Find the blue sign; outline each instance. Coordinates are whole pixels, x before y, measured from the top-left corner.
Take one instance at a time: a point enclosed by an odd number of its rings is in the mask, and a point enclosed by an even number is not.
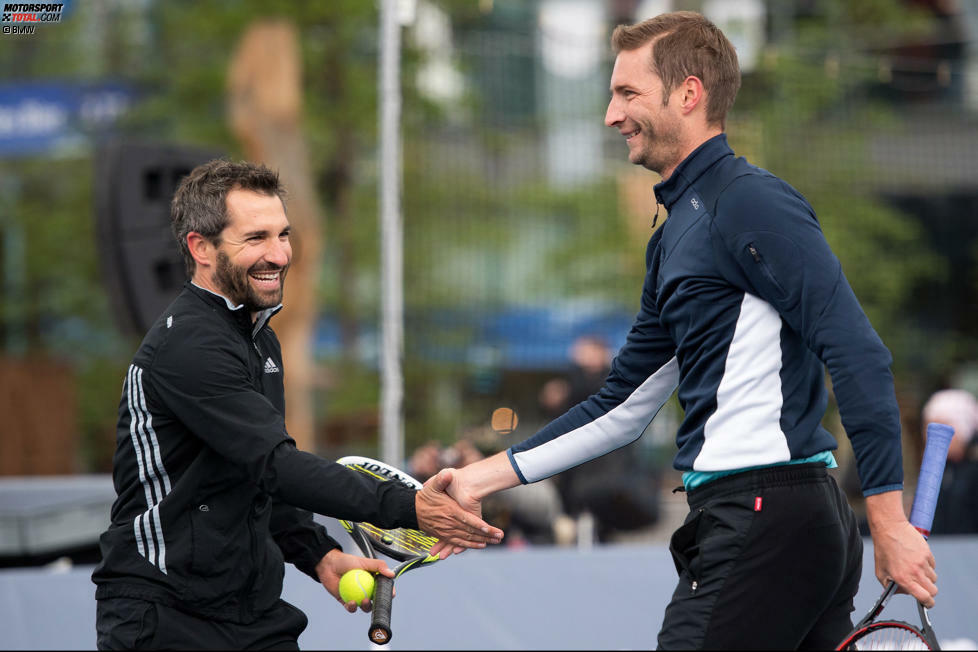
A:
[[[85,145],[92,135],[105,131],[135,102],[135,91],[123,83],[107,82],[86,84],[74,82],[31,82],[27,83],[0,85],[0,157],[43,153]]]
[[[430,361],[452,364],[465,364],[511,370],[561,370],[568,366],[572,344],[579,337],[589,335],[604,339],[613,352],[624,344],[635,315],[627,309],[611,305],[567,305],[509,307],[487,313],[462,309],[407,311],[405,327],[408,332],[416,334],[410,354]],[[334,316],[324,316],[317,327],[314,344],[317,356],[328,357],[339,355],[341,351],[340,324]],[[376,365],[378,336],[376,323],[360,324],[360,340],[357,344],[361,361]]]

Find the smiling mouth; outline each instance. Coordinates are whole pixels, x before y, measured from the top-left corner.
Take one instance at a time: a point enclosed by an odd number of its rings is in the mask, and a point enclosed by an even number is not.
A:
[[[622,134],[625,138],[627,143],[629,141],[641,132],[640,128],[630,132],[622,132]]]
[[[277,270],[275,271],[269,271],[253,272],[249,274],[250,277],[258,282],[259,286],[270,287],[277,287],[281,276],[281,270]]]

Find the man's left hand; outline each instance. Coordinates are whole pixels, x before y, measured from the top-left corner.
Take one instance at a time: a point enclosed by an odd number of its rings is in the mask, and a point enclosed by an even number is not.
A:
[[[908,593],[930,609],[934,604],[934,598],[937,594],[935,560],[926,540],[909,522],[904,514],[901,497],[902,492],[894,491],[869,496],[866,500],[868,520],[874,545],[875,567],[876,576],[883,585],[891,578],[899,585],[901,593]]]
[[[318,578],[326,590],[343,605],[348,612],[353,613],[359,608],[366,612],[370,612],[372,608],[372,602],[366,599],[358,604],[354,602],[344,602],[339,595],[339,580],[347,571],[355,569],[362,569],[372,573],[379,573],[394,579],[394,574],[384,561],[377,559],[371,559],[348,554],[335,547],[322,558],[315,568]]]

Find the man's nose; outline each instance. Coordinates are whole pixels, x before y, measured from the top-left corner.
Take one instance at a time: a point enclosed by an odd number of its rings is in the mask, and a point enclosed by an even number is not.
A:
[[[291,257],[291,245],[289,241],[283,241],[277,238],[267,250],[264,257],[267,262],[283,267],[289,264]]]
[[[624,115],[619,106],[617,100],[613,97],[609,102],[604,121],[605,126],[613,127],[620,123],[624,120]]]

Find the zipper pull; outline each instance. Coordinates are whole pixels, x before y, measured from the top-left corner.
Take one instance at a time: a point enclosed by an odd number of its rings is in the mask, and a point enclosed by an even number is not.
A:
[[[748,250],[756,262],[760,263],[761,259],[759,254],[757,250],[752,243],[748,245]]]

